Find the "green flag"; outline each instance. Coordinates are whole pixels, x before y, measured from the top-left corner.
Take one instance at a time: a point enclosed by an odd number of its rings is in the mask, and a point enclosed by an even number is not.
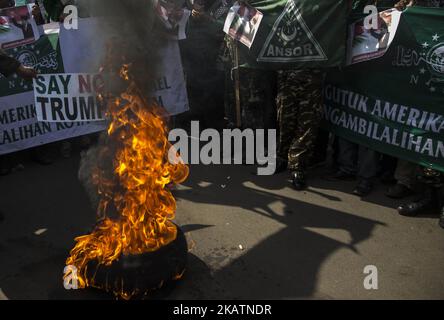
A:
[[[387,53],[381,58],[353,65],[340,72],[329,72],[324,92],[326,117],[331,128],[336,134],[354,142],[365,145],[381,152],[429,167],[444,171],[444,23],[444,9],[413,7],[402,13],[396,36]]]
[[[40,73],[60,73],[64,70],[61,56],[58,50],[54,49],[49,37],[43,36],[36,42],[22,46],[7,50],[7,53],[17,59],[23,64],[27,66],[34,67]],[[32,81],[27,81],[15,75],[8,78],[4,77],[0,77],[0,97],[12,95],[33,90]]]
[[[252,67],[275,69],[329,67],[342,65],[345,59],[345,52],[348,6],[348,1],[344,0],[252,0],[248,3],[258,10],[263,16],[253,42],[250,49],[243,45],[239,45],[243,61]]]

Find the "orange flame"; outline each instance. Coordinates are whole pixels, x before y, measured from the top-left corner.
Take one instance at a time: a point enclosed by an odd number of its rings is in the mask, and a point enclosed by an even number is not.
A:
[[[146,101],[130,78],[129,65],[124,65],[120,71],[120,77],[129,83],[126,92],[108,102],[108,111],[111,121],[108,128],[108,133],[111,143],[117,146],[113,155],[113,174],[111,179],[99,170],[93,175],[98,187],[100,198],[98,209],[99,222],[91,234],[77,237],[75,247],[70,251],[70,256],[66,261],[66,265],[74,265],[78,271],[77,277],[79,289],[92,285],[86,274],[88,262],[95,260],[101,265],[109,266],[122,255],[135,255],[155,251],[175,240],[177,232],[176,226],[170,221],[175,218],[176,201],[166,186],[170,183],[181,183],[188,177],[188,167],[178,160],[173,164],[168,161],[168,152],[171,146],[167,139],[167,132],[160,107]],[[107,216],[110,206],[116,209],[118,217],[113,219]],[[125,299],[129,295],[123,291],[120,295]]]

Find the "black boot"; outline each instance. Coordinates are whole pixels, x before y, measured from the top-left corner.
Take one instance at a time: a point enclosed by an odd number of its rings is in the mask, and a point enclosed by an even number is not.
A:
[[[434,208],[433,194],[433,190],[430,186],[426,186],[426,190],[420,199],[407,204],[400,205],[397,209],[399,214],[405,216],[413,217],[428,211]]]
[[[292,184],[295,189],[299,191],[304,190],[307,186],[304,172],[300,170],[296,171],[293,171],[291,174]]]

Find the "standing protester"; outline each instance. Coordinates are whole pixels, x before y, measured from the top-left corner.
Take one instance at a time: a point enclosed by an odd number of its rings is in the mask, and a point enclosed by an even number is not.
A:
[[[243,45],[233,39],[227,35],[225,39],[224,57],[220,58],[226,61],[225,72],[225,116],[229,127],[237,127],[236,103],[239,103],[241,111],[241,128],[245,129],[249,128],[254,129],[267,129],[275,127],[275,90],[276,72],[272,71],[241,66],[246,62],[238,52],[237,46]],[[236,101],[236,90],[239,91],[239,102]],[[238,78],[236,76],[237,72]]]
[[[26,67],[17,60],[13,58],[8,56],[3,50],[0,50],[0,72],[3,76],[8,77],[14,73],[23,78],[24,79],[29,80],[36,77],[37,73],[33,68]],[[4,156],[0,156],[0,176],[6,175],[10,173],[12,168],[11,167],[11,160],[9,154]]]
[[[179,42],[181,50],[185,74],[186,73],[188,94],[190,105],[190,111],[182,115],[178,116],[178,120],[199,120],[202,127],[209,128],[223,129],[224,116],[223,112],[224,82],[224,71],[217,68],[217,63],[220,47],[224,37],[222,29],[223,25],[219,23],[211,14],[211,8],[221,0],[195,0],[192,5],[192,16],[188,23],[187,38]]]
[[[307,69],[303,70],[282,70],[278,72],[278,76],[277,85],[278,89],[277,98],[277,108],[279,128],[279,138],[278,157],[281,159],[278,161],[279,171],[286,167],[291,171],[292,184],[296,190],[303,190],[306,186],[306,180],[305,173],[308,163],[307,161],[313,153],[322,117],[322,84],[324,77],[324,73],[318,69]]]
[[[339,169],[333,177],[334,179],[341,180],[351,180],[357,177],[359,181],[353,192],[356,195],[363,197],[371,193],[373,189],[374,180],[378,173],[379,169],[381,155],[377,152],[371,149],[361,145],[359,145],[339,137],[339,150],[338,159]]]
[[[73,5],[77,7],[80,18],[88,17],[89,15],[88,9],[90,8],[90,4],[86,1],[70,0],[42,0],[43,5],[47,16],[43,18],[48,21],[51,20],[57,22],[63,22],[66,16],[64,12],[64,8],[69,5]]]
[[[20,77],[24,79],[29,80],[33,78],[37,75],[36,71],[32,68],[27,67],[22,64],[17,60],[7,55],[7,53],[0,49],[0,72],[3,76],[8,77],[15,73]],[[10,173],[12,168],[10,155],[0,156],[0,176],[6,175]],[[0,0],[0,9],[11,7],[15,6],[15,0]]]
[[[244,129],[266,129],[275,128],[275,84],[276,72],[246,66],[247,62],[246,58],[241,52],[241,43],[226,35],[219,59],[224,62],[225,78],[225,120],[229,128],[238,127]],[[227,5],[229,9],[234,1],[230,0],[222,0],[221,3],[225,5],[213,12],[218,15],[226,9],[222,10]],[[248,1],[243,0],[238,2],[243,2],[248,6]]]
[[[422,190],[419,197],[410,203],[400,205],[397,209],[399,213],[404,216],[416,216],[422,213],[432,211],[439,212],[440,216],[439,221],[439,225],[444,229],[444,174],[430,168],[418,168],[418,166],[400,161],[398,165],[397,171],[401,172],[398,183],[402,183],[402,179],[408,179],[413,184],[418,184],[418,190]],[[395,6],[400,10],[404,10],[410,6],[439,7],[444,7],[444,0],[402,0]],[[416,179],[412,178],[419,169],[420,172]]]
[[[342,181],[355,180],[357,173],[361,180],[357,187],[355,188],[354,193],[362,196],[370,193],[373,187],[370,180],[377,174],[378,168],[376,159],[378,155],[375,153],[369,153],[369,157],[365,157],[368,149],[358,145],[339,137],[335,137],[335,143],[334,147],[336,148],[335,157],[335,169],[337,169],[336,173],[331,178]],[[375,5],[375,1],[365,0],[349,0],[349,9],[351,13],[362,14],[366,5]]]
[[[43,0],[43,5],[47,13],[48,17],[45,17],[49,20],[56,21],[56,22],[64,20],[63,19],[63,10],[67,1],[59,0]]]
[[[419,166],[404,160],[399,159],[398,162],[395,173],[395,178],[397,182],[395,185],[389,188],[386,194],[389,197],[395,199],[401,199],[409,196],[414,193],[417,188],[416,183],[416,175]]]
[[[338,156],[337,160],[339,169],[333,177],[334,179],[341,180],[351,180],[357,177],[359,181],[353,192],[355,194],[362,197],[366,196],[372,192],[375,178],[381,172],[390,172],[389,168],[381,168],[381,154],[371,149],[351,142],[342,138],[338,138]],[[360,1],[353,1],[352,10],[357,13],[362,13],[366,5],[377,5],[379,8],[384,7],[391,7],[395,5],[397,1],[386,1],[358,0]],[[384,164],[388,164],[387,160]]]
[[[440,214],[439,225],[444,229],[444,176],[441,172],[428,168],[422,168],[420,175],[416,178],[422,192],[419,198],[409,203],[401,205],[397,208],[400,215],[412,217],[425,213],[435,212]]]

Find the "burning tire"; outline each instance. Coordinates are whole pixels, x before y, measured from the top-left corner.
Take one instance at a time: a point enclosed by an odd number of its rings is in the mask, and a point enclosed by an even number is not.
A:
[[[187,243],[183,231],[178,227],[177,235],[176,239],[167,245],[155,251],[137,255],[123,255],[109,266],[102,265],[98,264],[95,260],[88,263],[86,273],[90,287],[100,289],[125,299],[130,298],[149,298],[153,292],[164,287],[168,287],[181,278],[185,271],[187,259]]]

